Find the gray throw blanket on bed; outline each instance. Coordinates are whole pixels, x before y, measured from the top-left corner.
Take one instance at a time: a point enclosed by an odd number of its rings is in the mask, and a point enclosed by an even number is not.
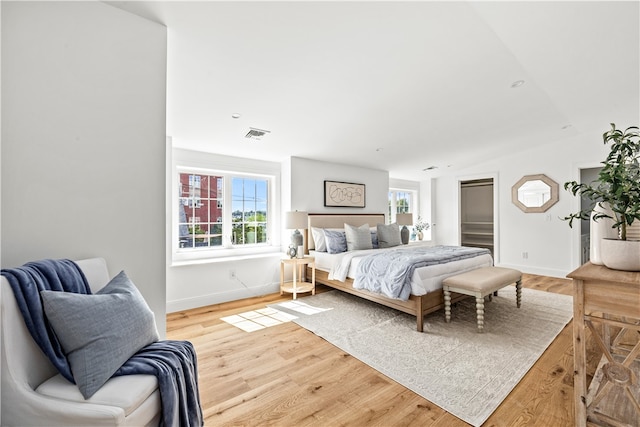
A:
[[[161,426],[189,427],[203,425],[203,418],[200,404],[197,377],[197,361],[194,346],[188,341],[163,340],[152,343],[142,349],[121,366],[114,376],[140,374],[153,375],[157,376],[162,404],[162,413]],[[62,348],[50,324],[46,318],[39,291],[48,290],[91,294],[91,290],[82,271],[72,260],[43,260],[29,263],[19,268],[1,270],[1,274],[9,281],[26,325],[34,340],[53,364],[67,380],[74,382],[70,366]]]
[[[455,261],[491,253],[488,249],[456,246],[437,246],[433,247],[398,247],[397,249],[363,257],[357,266],[356,276],[353,283],[353,287],[383,294],[391,298],[407,300],[411,293],[411,279],[416,268]]]

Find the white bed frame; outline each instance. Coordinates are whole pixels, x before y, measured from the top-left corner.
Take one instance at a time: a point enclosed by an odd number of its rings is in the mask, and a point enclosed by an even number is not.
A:
[[[434,312],[444,307],[444,299],[442,289],[430,292],[421,296],[411,295],[407,301],[392,299],[376,293],[353,288],[353,280],[348,278],[344,282],[328,279],[328,272],[316,269],[316,282],[363,298],[400,311],[416,316],[417,331],[423,332],[424,320],[424,315]],[[344,224],[359,226],[366,224],[373,227],[380,223],[385,223],[385,214],[321,214],[309,213],[308,218],[308,226],[305,232],[305,253],[315,248],[310,227],[329,228],[344,228]],[[452,292],[452,304],[466,297]],[[307,267],[307,274],[311,275],[310,267]]]

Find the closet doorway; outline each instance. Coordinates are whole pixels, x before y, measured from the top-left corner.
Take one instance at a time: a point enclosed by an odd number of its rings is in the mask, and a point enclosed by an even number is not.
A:
[[[497,261],[495,256],[494,213],[494,178],[486,178],[484,179],[479,179],[460,181],[460,241],[462,246],[486,248],[490,250],[495,263]]]
[[[590,260],[590,227],[591,223],[590,220],[580,220],[580,266]],[[589,184],[597,180],[601,167],[596,167],[592,168],[586,168],[580,169],[580,182],[582,183]],[[581,198],[580,203],[580,210],[592,209],[594,204],[590,199]]]

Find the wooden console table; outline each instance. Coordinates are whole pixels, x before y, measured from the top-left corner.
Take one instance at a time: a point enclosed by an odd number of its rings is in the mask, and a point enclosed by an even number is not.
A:
[[[566,276],[572,278],[574,285],[573,305],[574,309],[573,329],[574,337],[574,375],[575,425],[579,427],[587,427],[587,422],[604,425],[617,425],[640,426],[640,342],[637,338],[640,334],[640,272],[629,272],[613,270],[588,262]],[[589,329],[597,345],[603,352],[603,358],[589,391],[586,385],[586,329]],[[630,331],[636,331],[631,333],[632,343],[621,344],[622,337]],[[593,322],[603,327],[597,329]],[[611,330],[616,331],[612,337]]]

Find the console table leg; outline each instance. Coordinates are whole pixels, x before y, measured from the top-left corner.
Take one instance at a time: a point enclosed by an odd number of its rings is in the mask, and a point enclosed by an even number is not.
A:
[[[584,311],[584,294],[583,281],[578,279],[574,279],[574,301],[573,305],[574,311],[573,322],[574,344],[574,390],[575,412],[575,427],[586,427],[587,415],[587,400],[586,396],[587,392],[586,383],[586,353]]]

